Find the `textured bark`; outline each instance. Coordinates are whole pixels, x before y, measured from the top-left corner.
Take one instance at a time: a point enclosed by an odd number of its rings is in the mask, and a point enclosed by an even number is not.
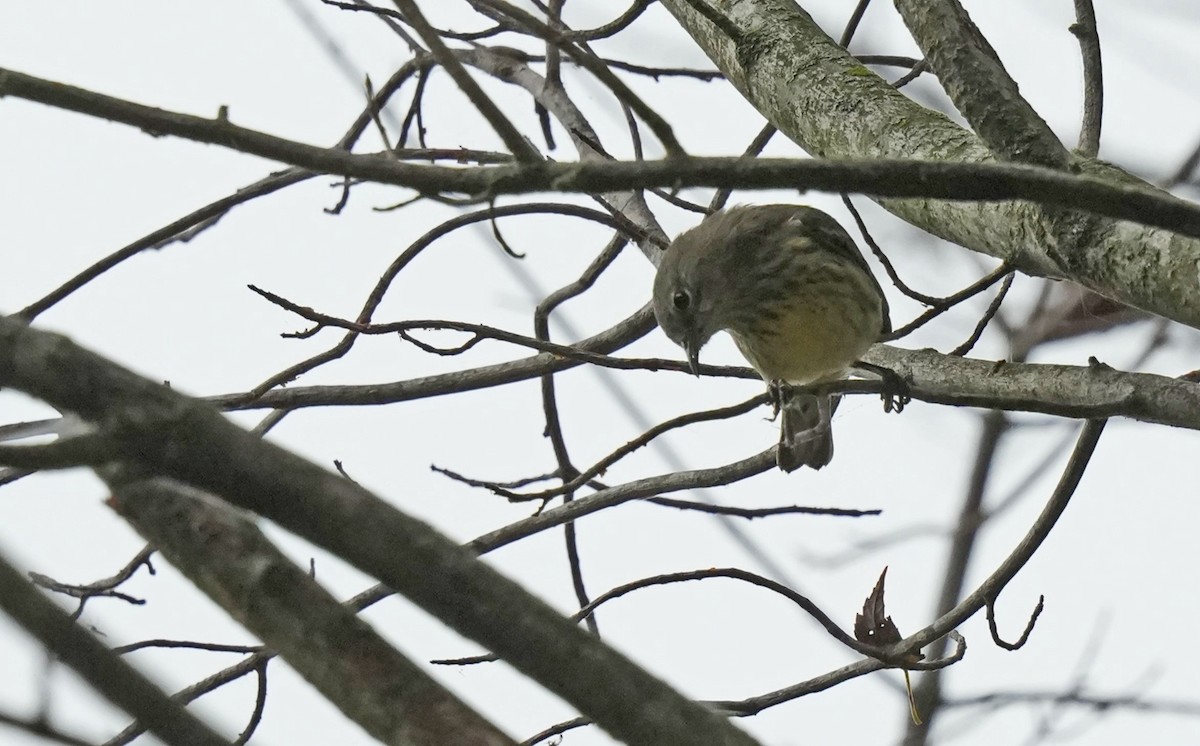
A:
[[[131,372],[54,334],[35,330],[0,315],[0,384],[29,394],[96,424],[121,454],[114,460],[190,485],[264,517],[322,547],[383,582],[465,636],[490,649],[522,672],[576,707],[621,741],[652,746],[753,746],[757,741],[705,706],[688,699],[429,526],[399,510],[354,483],[235,426],[212,407]]]
[[[956,108],[977,132],[993,153],[1004,159],[1062,169],[1068,165],[1069,154],[1047,124],[1020,94],[1016,83],[1006,71],[994,50],[957,0],[896,0],[896,6],[905,22]]]
[[[303,570],[286,558],[242,512],[197,490],[167,479],[132,479],[120,468],[101,470],[113,492],[113,506],[174,565],[240,623],[274,649],[330,701],[382,743],[398,746],[438,746],[449,742],[463,746],[512,746],[514,742],[440,685],[378,635],[354,610],[342,605]]]
[[[734,39],[696,12],[686,0],[661,0],[665,6],[727,77],[768,120],[814,156],[836,159],[880,157],[985,162],[996,159],[981,140],[941,114],[921,107],[874,74],[827,36],[799,6],[787,0],[734,0],[716,5],[740,34]],[[1090,221],[1067,230],[1055,217],[1031,203],[960,203],[929,199],[887,199],[879,202],[899,217],[934,234],[968,248],[1008,260],[1027,274],[1070,279],[1111,298],[1200,328],[1200,241],[1135,224],[1117,221]],[[1071,165],[1079,171],[1114,181],[1148,186],[1110,165],[1079,158]]]

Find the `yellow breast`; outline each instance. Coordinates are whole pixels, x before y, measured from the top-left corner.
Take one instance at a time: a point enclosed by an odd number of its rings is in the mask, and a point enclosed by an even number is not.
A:
[[[838,379],[844,376],[849,369],[878,338],[881,324],[882,311],[878,303],[861,303],[866,299],[843,296],[806,297],[802,295],[780,308],[780,317],[752,332],[729,329],[736,343],[753,367],[768,381],[779,380],[799,385]]]

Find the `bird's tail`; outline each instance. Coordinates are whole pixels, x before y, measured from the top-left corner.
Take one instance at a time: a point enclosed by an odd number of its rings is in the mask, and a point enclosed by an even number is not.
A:
[[[791,472],[803,466],[818,470],[830,463],[833,455],[833,444],[831,424],[832,415],[841,397],[821,396],[795,392],[781,403],[781,436],[777,454],[777,464],[784,472]]]

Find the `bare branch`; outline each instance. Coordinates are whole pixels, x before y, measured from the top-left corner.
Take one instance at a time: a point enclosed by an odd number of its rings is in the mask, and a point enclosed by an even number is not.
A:
[[[1083,116],[1077,149],[1080,154],[1093,158],[1099,153],[1103,108],[1103,80],[1101,52],[1095,13],[1092,0],[1074,0],[1076,22],[1069,29],[1078,39],[1083,60],[1084,96]]]
[[[1044,596],[1039,596],[1039,600],[1030,616],[1022,633],[1016,642],[1009,643],[1001,638],[995,617],[995,599],[988,599],[986,606],[986,614],[990,633],[993,641],[997,646],[1010,651],[1014,651],[1024,646],[1033,630],[1037,620],[1044,609]]]
[[[236,511],[194,489],[163,479],[137,479],[118,468],[101,471],[114,493],[114,507],[167,556],[170,561],[251,632],[276,651],[344,713],[381,741],[433,746],[448,743],[499,746],[513,742],[392,647],[351,611],[336,601],[305,572],[285,557],[253,524]],[[257,668],[261,681],[264,660]]]
[[[836,159],[876,157],[984,163],[995,157],[974,134],[898,92],[838,46],[797,4],[780,0],[757,0],[729,6],[738,32],[727,35],[704,19],[685,0],[660,0],[751,104],[790,138],[814,156]],[[1179,250],[1200,254],[1200,248],[1183,249],[1195,243],[1159,231],[1134,229],[1128,223],[1092,225],[1072,215],[1013,204],[969,205],[945,200],[939,194],[935,200],[880,200],[883,207],[914,225],[973,250],[1006,258],[1021,256],[1016,268],[1031,275],[1068,276],[1112,298],[1177,319],[1158,304],[1153,305],[1111,292],[1112,280],[1103,281],[1107,291],[1089,278],[1113,273],[1109,258],[1121,254],[1128,268],[1140,263],[1137,257],[1168,257],[1170,263]],[[1084,172],[1129,185],[1137,180],[1107,164],[1078,158],[1072,166]],[[1164,276],[1157,262],[1141,264],[1144,275]],[[870,107],[830,106],[828,102],[871,101]],[[1172,271],[1182,278],[1196,266],[1195,258]],[[1192,299],[1200,294],[1200,280],[1186,292]],[[1185,303],[1180,294],[1173,305],[1180,309]],[[1002,246],[1024,247],[1009,253]],[[1053,152],[1053,141],[1045,149]]]
[[[1069,154],[1046,123],[1019,93],[1016,83],[1008,74],[995,51],[972,21],[958,0],[897,0],[896,7],[955,106],[993,152],[1005,159],[1059,168],[1066,167]]]
[[[19,730],[49,741],[67,746],[93,746],[92,742],[71,735],[41,720],[29,720],[7,712],[0,712],[0,724]]]
[[[480,554],[492,551],[526,537],[590,514],[629,501],[669,492],[728,484],[765,472],[775,467],[775,447],[751,457],[720,467],[673,473],[634,481],[600,491],[553,509],[547,510],[476,538],[466,546]]]
[[[878,196],[931,197],[964,200],[1028,199],[1128,219],[1200,237],[1200,208],[1160,192],[1086,176],[1062,174],[1037,168],[1003,164],[873,160],[828,162],[769,159],[691,158],[629,163],[545,164],[469,170],[407,164],[374,155],[359,155],[298,143],[233,125],[229,120],[207,119],[151,108],[10,71],[0,69],[0,92],[136,126],[160,134],[172,134],[302,166],[317,171],[405,186],[422,191],[494,195],[539,190],[595,192],[612,189],[678,185],[777,188],[790,185],[804,189],[856,192]]]
[[[952,356],[963,356],[970,352],[979,339],[989,323],[995,316],[999,310],[1012,284],[1016,273],[1010,272],[1005,275],[998,291],[976,325],[968,339],[948,353]]]
[[[595,638],[437,532],[356,485],[236,427],[209,406],[133,374],[52,334],[33,330],[11,319],[0,318],[0,386],[10,386],[88,419],[111,421],[128,447],[127,458],[166,477],[185,482],[263,516],[325,548],[407,596],[454,629],[501,655],[517,668],[590,715],[618,738],[642,742],[731,746],[756,742],[709,710],[685,698]],[[590,662],[585,676],[574,663],[582,657]],[[645,708],[628,708],[630,696],[645,704]]]
[[[542,156],[512,124],[465,70],[461,62],[446,46],[438,34],[427,22],[413,0],[393,0],[405,19],[428,46],[432,55],[446,71],[519,161],[535,163],[543,160]]]
[[[896,646],[898,650],[909,651],[916,650],[949,632],[984,607],[989,599],[995,599],[1009,582],[1029,560],[1046,538],[1066,507],[1080,482],[1106,424],[1106,420],[1088,420],[1081,432],[1072,456],[1045,507],[1023,538],[1008,556],[976,590],[961,600],[957,605],[926,628],[910,636]]]
[[[574,44],[570,38],[532,15],[501,0],[471,0],[473,5],[506,18],[523,27],[544,40],[554,43],[577,64],[585,69],[611,90],[614,95],[625,105],[629,106],[647,125],[659,140],[668,155],[677,157],[687,154],[675,137],[670,126],[653,108],[649,106],[623,82],[600,60],[590,53]]]
[[[93,264],[47,295],[18,312],[17,316],[30,321],[88,283],[124,261],[146,250],[160,249],[175,241],[188,242],[201,231],[213,226],[231,210],[237,206],[306,180],[315,175],[302,169],[291,168],[271,175],[238,190],[229,196],[205,206],[139,239]],[[426,72],[430,63],[427,57],[418,57],[401,66],[385,83],[351,125],[335,146],[349,151],[366,129],[373,111],[379,110],[415,71]]]
[[[6,560],[0,559],[0,608],[58,658],[72,668],[100,694],[118,707],[147,724],[148,728],[164,742],[173,746],[227,746],[227,741],[167,696],[147,678],[122,660],[39,592]]]
[[[34,584],[51,591],[79,599],[79,604],[72,618],[79,618],[88,599],[95,597],[113,597],[135,605],[143,605],[145,601],[115,590],[127,581],[144,565],[152,576],[156,572],[150,560],[155,550],[149,545],[141,550],[120,570],[110,577],[84,584],[66,584],[42,574],[30,572],[30,578]]]

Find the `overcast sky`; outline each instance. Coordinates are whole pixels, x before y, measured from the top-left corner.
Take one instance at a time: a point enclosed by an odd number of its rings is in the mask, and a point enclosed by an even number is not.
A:
[[[810,505],[884,509],[876,518],[780,517],[737,525],[769,567],[712,517],[630,504],[579,522],[585,576],[593,595],[629,580],[665,572],[731,565],[776,576],[810,596],[848,629],[883,566],[888,564],[888,610],[904,633],[928,624],[940,585],[947,529],[953,526],[979,430],[979,412],[915,403],[901,415],[884,415],[875,398],[846,400],[834,421],[838,455],[825,471],[767,474],[707,496],[730,506]],[[454,211],[427,201],[392,213],[374,210],[410,196],[399,189],[359,186],[341,216],[325,213],[341,196],[333,178],[317,178],[237,209],[193,241],[137,256],[41,316],[38,322],[153,378],[198,396],[243,391],[338,339],[328,331],[306,342],[279,338],[304,326],[246,289],[252,283],[324,312],[352,316],[391,258]],[[992,646],[982,616],[962,627],[970,652],[948,675],[947,695],[1066,690],[1083,678],[1088,693],[1200,703],[1200,668],[1194,652],[1196,434],[1117,420],[1110,425],[1067,515],[998,603],[1002,629],[1015,638],[1040,593],[1048,605],[1027,647],[1012,654]],[[175,111],[211,116],[225,105],[234,123],[314,144],[335,143],[362,107],[362,75],[381,83],[407,56],[407,49],[377,20],[306,0],[202,3],[0,3],[0,66]],[[16,311],[112,251],[281,167],[274,163],[8,98],[0,105],[0,313]],[[437,475],[431,463],[482,479],[510,480],[552,470],[535,380],[495,389],[380,408],[310,409],[288,416],[270,437],[326,466],[338,458],[357,481],[463,542],[530,512]],[[853,660],[816,625],[776,596],[732,581],[715,580],[639,592],[600,610],[605,638],[693,697],[736,700],[796,683]],[[1200,7],[1185,0],[1097,1],[1107,89],[1101,156],[1153,181],[1169,175],[1200,141]],[[532,308],[544,294],[576,278],[607,240],[603,230],[566,217],[504,222],[505,238],[527,256],[520,262],[503,255],[487,228],[463,230],[436,244],[401,275],[375,318],[451,318],[532,333]],[[103,504],[104,487],[88,473],[40,475],[0,489],[0,552],[21,566],[70,583],[111,575],[143,546],[138,536]],[[731,404],[759,392],[757,382],[576,369],[558,378],[567,438],[576,465],[589,464],[652,424],[686,411]],[[1069,1],[966,2],[1030,101],[1068,145],[1075,145],[1081,103],[1080,64]],[[906,710],[890,672],[877,673],[739,722],[766,743],[893,744]],[[254,641],[161,559],[156,577],[142,573],[124,589],[149,601],[144,607],[99,598],[82,618],[114,645],[155,637],[239,643]],[[972,589],[1016,543],[1049,494],[1066,458],[1074,423],[1019,414],[1023,428],[1005,443],[988,503],[997,504],[1045,457],[1056,463],[987,528],[967,578]],[[653,102],[692,154],[737,155],[763,120],[725,84],[635,79],[635,88]],[[762,410],[734,421],[696,427],[632,456],[604,476],[610,483],[735,461],[770,447],[778,432]],[[433,673],[518,739],[574,714],[572,710],[499,663]],[[525,356],[521,350],[488,342],[457,358],[435,358],[391,337],[360,341],[351,357],[302,378],[299,385],[395,381]],[[936,241],[860,200],[875,235],[910,283],[931,294],[947,294],[987,271],[994,261]],[[278,661],[271,665],[267,712],[255,744],[370,743],[369,739]],[[647,302],[653,268],[631,247],[588,295],[564,306],[555,339],[566,342],[606,328]],[[1195,717],[1067,710],[1051,724],[1089,744],[1194,742]],[[595,46],[602,54],[642,65],[712,67],[666,12],[656,6],[624,34]],[[558,531],[498,551],[488,560],[568,613],[576,610]],[[417,661],[480,652],[404,601],[393,598],[365,616]],[[40,702],[42,654],[18,628],[0,618],[0,710],[30,717]],[[443,73],[432,76],[425,112],[431,145],[500,148]],[[50,717],[64,730],[100,742],[127,722],[65,671],[53,669]],[[1021,743],[1037,732],[1043,710],[1023,707],[981,717],[978,708],[953,712],[938,722],[942,743]],[[1034,359],[1082,366],[1091,354],[1120,369],[1138,359],[1151,332],[1145,323],[1040,349]],[[208,652],[141,652],[130,658],[173,692],[237,660]],[[568,67],[566,83],[612,154],[631,155],[623,120],[602,87]],[[851,49],[860,53],[917,54],[889,2],[877,2]],[[229,735],[237,734],[254,703],[254,682],[249,677],[200,700],[195,709]],[[268,526],[297,562],[315,556],[318,578],[340,598],[372,585],[368,577]],[[900,344],[949,350],[965,339],[988,300],[984,295]],[[1169,339],[1140,369],[1172,376],[1198,368],[1196,332],[1172,326]],[[571,0],[566,21],[582,28],[610,19],[624,3]],[[746,192],[735,202],[806,201],[849,221],[836,196]],[[54,414],[18,394],[0,391],[0,423]],[[802,3],[836,38],[853,4],[847,0]],[[521,129],[538,138],[528,99],[489,85]],[[462,30],[482,27],[456,3],[422,3],[440,24]],[[695,223],[693,215],[652,200],[657,218],[671,234]],[[627,350],[632,355],[680,356],[657,330]],[[1019,320],[1037,287],[1020,277],[1004,310]],[[706,362],[739,364],[733,343],[721,337],[705,350]],[[972,355],[991,360],[1007,354],[999,334],[988,332]],[[612,743],[594,728],[566,735],[569,746]],[[891,291],[894,321],[901,324],[920,309]],[[914,537],[869,552],[854,546],[900,532]],[[937,104],[936,82],[923,79],[911,95]],[[336,45],[341,63],[303,19],[306,13]],[[776,141],[768,153],[799,156],[796,146]],[[556,159],[575,157],[561,129]],[[38,739],[5,731],[4,743],[34,744]],[[849,552],[851,561],[827,567],[818,561]],[[392,111],[402,117],[411,84]],[[235,416],[251,426],[263,412]],[[360,150],[379,148],[373,132]]]

